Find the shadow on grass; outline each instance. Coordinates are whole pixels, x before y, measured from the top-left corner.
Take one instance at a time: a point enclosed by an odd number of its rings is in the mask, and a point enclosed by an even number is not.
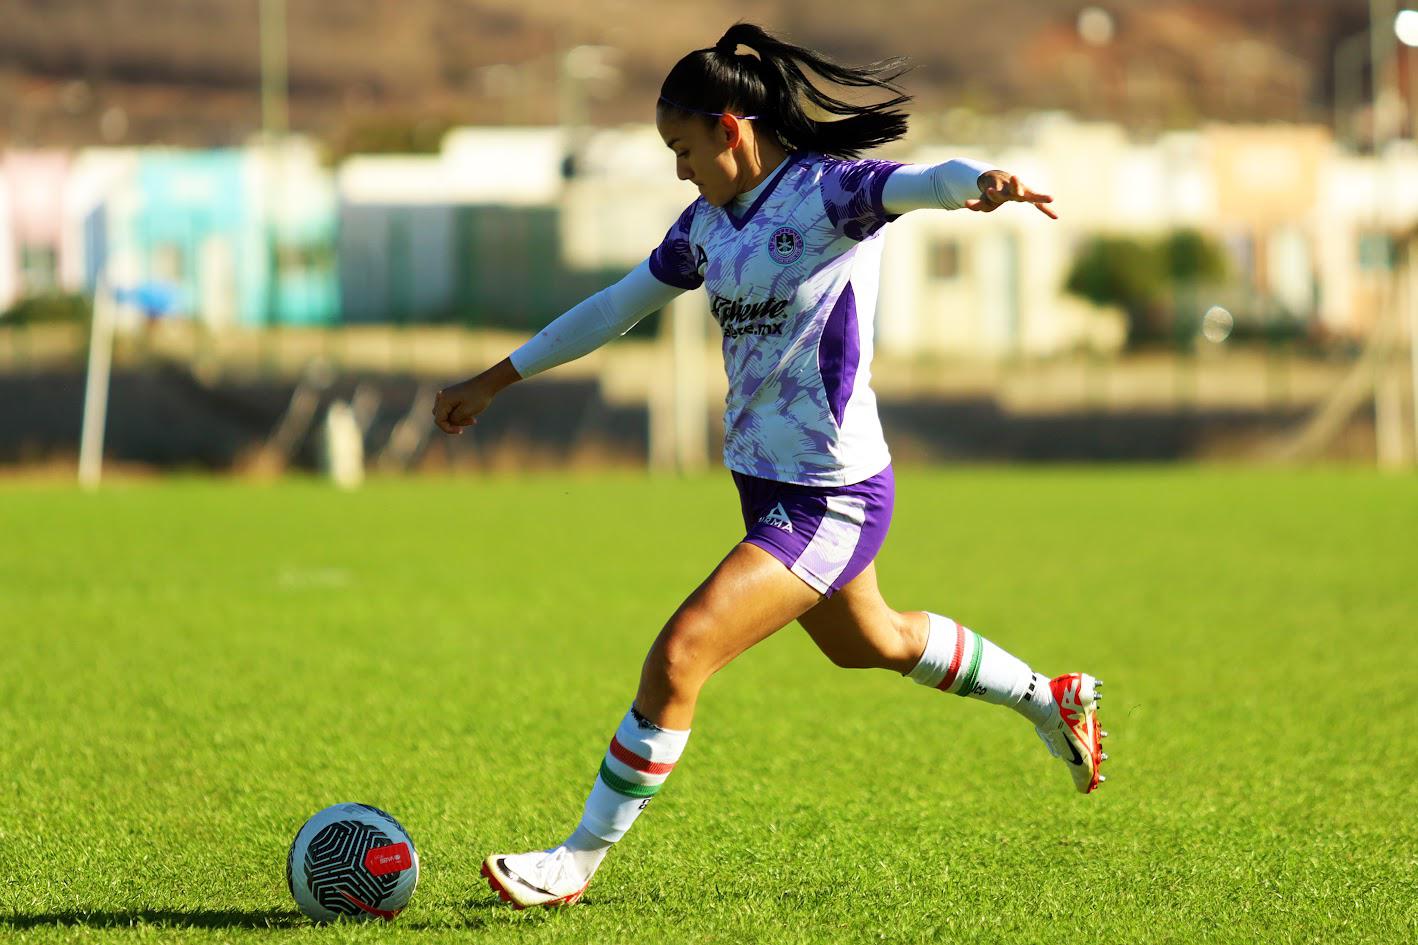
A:
[[[162,910],[96,911],[74,910],[66,912],[39,912],[33,915],[16,914],[0,915],[0,938],[4,938],[4,932],[40,928],[129,928],[138,925],[165,925],[170,928],[240,928],[263,929],[313,927],[314,922],[293,910]],[[442,928],[477,929],[495,925],[549,921],[552,917],[588,907],[591,901],[584,901],[568,910],[515,910],[496,896],[464,902],[464,911],[456,921],[420,921],[416,914],[406,914],[397,921],[399,927],[433,929]]]
[[[309,923],[308,919],[292,911],[270,910],[251,911],[229,910],[198,910],[188,911],[166,910],[88,911],[72,911],[30,915],[14,914],[0,917],[0,929],[24,930],[48,926],[64,927],[117,928],[146,924],[193,928],[286,928]]]
[[[121,928],[148,925],[198,929],[279,929],[316,925],[295,911],[271,910],[175,910],[141,909],[128,911],[87,911],[79,910],[28,915],[22,914],[0,915],[0,938],[6,930],[20,931],[46,927]],[[420,929],[478,929],[497,924],[540,922],[568,910],[537,910],[517,911],[494,897],[467,901],[459,921],[419,921],[416,917],[407,915],[397,922],[398,926]]]

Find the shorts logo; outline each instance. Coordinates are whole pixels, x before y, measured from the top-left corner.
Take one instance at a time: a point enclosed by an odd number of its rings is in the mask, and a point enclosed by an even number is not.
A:
[[[789,516],[780,501],[771,511],[758,520],[758,524],[767,524],[781,529],[789,533],[793,533],[793,528]]]
[[[802,256],[804,249],[804,236],[793,227],[785,226],[779,228],[772,233],[769,247],[770,255],[775,262],[781,265],[788,265],[798,260]]]

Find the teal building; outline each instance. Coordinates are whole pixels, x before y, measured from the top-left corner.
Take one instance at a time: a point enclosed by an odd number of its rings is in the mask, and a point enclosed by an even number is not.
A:
[[[259,148],[202,151],[140,150],[129,193],[115,195],[102,210],[104,255],[123,263],[112,267],[117,281],[163,284],[173,290],[176,314],[196,318],[214,326],[321,325],[339,320],[339,292],[335,252],[337,219],[333,182],[308,148],[295,143],[272,153]]]

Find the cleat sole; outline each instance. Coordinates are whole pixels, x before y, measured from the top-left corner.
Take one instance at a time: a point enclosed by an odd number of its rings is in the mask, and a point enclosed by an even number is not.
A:
[[[1096,716],[1103,695],[1099,692],[1103,682],[1087,674],[1081,674],[1079,701],[1083,708],[1086,721],[1083,727],[1089,738],[1093,765],[1093,776],[1091,782],[1083,793],[1093,793],[1107,778],[1101,774],[1101,766],[1105,757],[1101,751],[1101,743],[1102,731],[1099,727]]]
[[[1096,715],[1103,696],[1100,691],[1104,682],[1100,679],[1093,679],[1091,705],[1088,706],[1089,722],[1089,727],[1093,734],[1092,739],[1095,773],[1094,782],[1090,789],[1089,793],[1107,781],[1107,776],[1101,773],[1102,764],[1110,757],[1101,750],[1101,739],[1106,733],[1099,727]]]

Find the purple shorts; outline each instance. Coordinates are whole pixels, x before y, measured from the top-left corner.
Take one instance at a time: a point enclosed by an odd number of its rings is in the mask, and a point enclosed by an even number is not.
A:
[[[873,561],[886,539],[894,503],[894,477],[891,465],[866,481],[844,486],[816,487],[777,482],[733,472],[747,532],[744,540],[772,554],[804,582],[827,597],[854,579]]]

